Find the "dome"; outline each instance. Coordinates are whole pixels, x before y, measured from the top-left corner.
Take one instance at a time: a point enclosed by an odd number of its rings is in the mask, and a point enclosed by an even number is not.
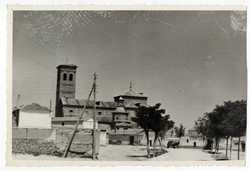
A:
[[[123,108],[125,107],[119,106],[118,106],[113,113],[126,113],[125,109]]]

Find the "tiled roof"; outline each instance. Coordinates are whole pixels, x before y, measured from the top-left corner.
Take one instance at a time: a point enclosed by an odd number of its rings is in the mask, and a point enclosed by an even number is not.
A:
[[[77,117],[56,117],[51,119],[53,120],[51,121],[77,121],[80,119]],[[88,116],[83,116],[81,119],[81,121],[85,121],[91,118],[93,118]]]
[[[128,123],[123,122],[121,123],[117,123],[116,126],[122,126],[127,127],[131,127],[132,125]]]
[[[195,125],[194,127],[193,127],[187,131],[196,131]]]
[[[34,103],[33,103],[20,107],[20,110],[35,110],[46,111],[50,112],[50,111],[47,107],[39,105],[40,104]]]
[[[126,113],[125,109],[123,108],[125,107],[119,106],[114,110],[113,114],[114,113]]]
[[[76,117],[56,117],[51,119],[53,120],[51,121],[76,121],[79,119]],[[84,119],[81,119],[82,122]]]
[[[138,108],[138,106],[140,106],[149,107],[149,105],[139,103],[135,101],[132,101],[130,102],[124,107],[129,108]],[[139,104],[140,105],[138,105],[138,104]]]
[[[144,134],[144,133],[143,129],[129,129],[127,130],[116,130],[116,133],[115,132],[114,130],[109,131],[109,134],[118,134],[119,136],[119,134],[126,135],[140,135]]]
[[[79,99],[67,99],[63,97],[61,99],[63,105],[67,105],[80,106],[85,106],[87,102],[87,100]],[[100,101],[99,100],[99,105],[95,105],[98,107],[109,108],[113,108],[114,110],[117,106],[117,103],[116,102]],[[88,105],[87,103],[87,107],[92,107],[94,106],[94,102],[93,100],[89,100]]]
[[[139,103],[138,102],[132,101],[128,103],[125,107],[133,108],[137,108],[138,106],[135,105]]]
[[[126,96],[139,97],[147,97],[142,94],[144,93],[140,93],[130,90],[129,90],[125,92],[124,93],[119,95],[120,96]]]

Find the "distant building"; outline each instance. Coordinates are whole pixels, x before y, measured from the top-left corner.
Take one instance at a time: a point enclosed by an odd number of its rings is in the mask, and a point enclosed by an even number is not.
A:
[[[14,110],[13,113],[12,117],[13,121],[12,122],[14,127],[25,128],[29,127],[42,128],[51,128],[51,111],[46,107],[40,105],[36,103],[31,103],[31,104],[19,107],[19,108]]]
[[[58,125],[58,119],[64,117],[64,125],[72,123],[72,120],[77,120],[77,119],[83,111],[84,106],[87,106],[83,117],[92,117],[93,113],[94,101],[90,100],[87,105],[87,100],[79,99],[75,99],[76,77],[76,72],[77,66],[72,64],[65,64],[57,66],[57,76],[56,99],[56,109],[55,118],[52,119],[52,123],[54,126]],[[135,128],[138,126],[130,119],[135,116],[135,112],[139,105],[147,106],[147,97],[142,94],[144,93],[138,93],[132,90],[132,83],[129,88],[131,89],[121,94],[114,97],[114,102],[108,101],[98,101],[96,107],[96,117],[98,121],[98,129],[103,130],[109,131],[113,129],[124,129]]]
[[[200,136],[195,127],[196,126],[192,127],[192,128],[188,130],[188,133],[189,137],[194,138],[200,138]]]
[[[79,119],[75,117],[55,117],[57,118],[53,118],[52,122],[52,126],[55,127],[75,127],[75,126]],[[93,129],[93,125],[94,123],[93,118],[89,117],[83,117],[80,121],[78,127],[84,129]],[[96,130],[98,127],[98,122],[96,122]]]

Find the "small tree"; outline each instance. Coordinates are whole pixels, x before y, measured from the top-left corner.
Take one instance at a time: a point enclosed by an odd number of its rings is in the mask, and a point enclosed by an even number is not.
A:
[[[237,137],[239,138],[238,149],[238,160],[239,158],[239,151],[240,137],[246,134],[246,101],[244,100],[240,100],[242,101],[238,101],[232,102],[230,101],[224,102],[224,104],[220,106],[218,104],[216,107],[213,111],[209,113],[205,113],[204,117],[197,120],[196,129],[198,133],[201,133],[204,138],[215,138],[216,142],[216,152],[220,151],[219,150],[219,139],[222,138],[226,138],[227,142],[226,143],[226,157],[227,159],[228,145],[228,140],[231,136],[230,155],[231,157],[232,137]]]
[[[227,117],[224,121],[222,125],[223,129],[227,134],[228,136],[237,137],[238,137],[238,159],[239,161],[240,145],[240,137],[246,134],[246,101],[244,100],[240,101],[236,101],[234,102],[228,101],[230,102],[225,102],[225,105],[229,110]],[[230,149],[230,155],[231,153],[231,147]]]
[[[205,114],[204,116],[199,118],[196,122],[195,128],[198,134],[201,135],[201,138],[203,142],[203,149],[205,148],[204,146],[204,142],[207,138],[208,130],[208,126],[209,122],[207,117]]]
[[[209,138],[215,138],[215,148],[217,154],[219,151],[219,142],[220,138],[224,138],[225,137],[225,133],[222,131],[221,126],[223,123],[223,122],[227,116],[228,110],[224,105],[218,106],[220,105],[216,105],[216,107],[212,112],[204,114],[207,115],[209,121],[208,128],[208,134],[207,134]]]
[[[179,139],[179,146],[180,144],[180,138],[183,137],[185,134],[185,127],[181,124],[180,123],[180,127],[177,127],[176,125],[175,130],[176,137],[178,137]]]
[[[167,115],[163,115],[165,114],[165,110],[164,109],[160,109],[160,103],[155,104],[157,105],[151,107],[139,106],[137,110],[136,111],[136,115],[132,120],[138,124],[144,131],[146,136],[147,142],[147,148],[148,158],[150,158],[149,139],[149,131],[151,130],[155,132],[154,142],[153,157],[155,156],[156,142],[159,137],[163,136],[167,130],[173,127],[174,123],[174,122],[169,120],[171,116]]]
[[[132,120],[138,124],[144,131],[146,136],[147,142],[147,153],[149,159],[150,157],[149,140],[149,131],[152,126],[153,122],[151,118],[151,114],[152,115],[147,107],[143,106],[139,106],[135,114],[136,114],[136,117],[132,118]]]
[[[152,125],[151,129],[154,131],[155,135],[153,145],[153,157],[155,157],[156,143],[157,139],[159,135],[159,132],[163,130],[165,126],[165,124],[167,124],[169,117],[169,115],[168,115],[164,117],[161,115],[165,114],[165,110],[164,109],[160,109],[160,105],[162,104],[159,103],[157,104],[151,108],[148,109],[151,110],[152,116],[151,114]]]
[[[163,150],[162,146],[162,142],[165,137],[166,132],[171,129],[173,128],[175,123],[173,121],[169,120],[167,120],[169,121],[164,124],[164,128],[158,133],[158,140],[160,144],[161,148],[161,150]],[[172,135],[172,130],[171,133]],[[167,116],[169,116],[168,114]]]
[[[159,103],[152,107],[139,106],[136,112],[136,116],[133,118],[131,119],[135,122],[144,130],[146,136],[147,142],[147,148],[148,158],[150,158],[149,139],[149,131],[152,130],[155,132],[154,147],[153,155],[154,154],[155,156],[155,143],[158,136],[158,134],[163,128],[163,123],[164,125],[162,114],[164,114],[166,112],[162,109],[160,109],[160,103]]]

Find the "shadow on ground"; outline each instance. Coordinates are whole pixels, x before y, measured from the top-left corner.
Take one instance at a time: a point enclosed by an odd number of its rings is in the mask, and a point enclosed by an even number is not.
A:
[[[138,150],[140,151],[145,151],[145,154],[141,155],[127,155],[126,157],[133,159],[139,160],[141,160],[139,159],[144,160],[148,158],[147,152],[147,148],[143,147]],[[159,156],[163,154],[168,153],[168,152],[167,150],[163,148],[164,149],[156,149],[155,153],[155,157]],[[153,149],[150,149],[150,158],[154,157],[153,156]]]

